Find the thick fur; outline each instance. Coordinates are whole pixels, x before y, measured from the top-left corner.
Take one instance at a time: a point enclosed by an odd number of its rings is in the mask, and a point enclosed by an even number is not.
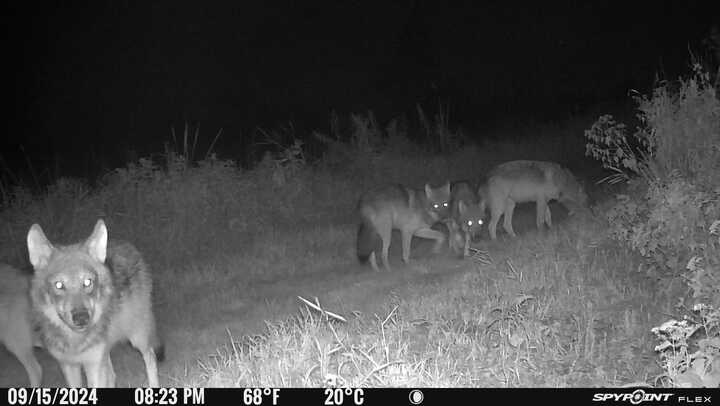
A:
[[[152,281],[149,269],[138,250],[129,242],[107,240],[107,230],[103,221],[99,219],[90,238],[83,242],[66,246],[54,246],[48,241],[39,225],[32,225],[27,237],[29,256],[35,272],[31,285],[30,295],[35,318],[45,347],[58,361],[69,386],[78,387],[83,385],[82,373],[84,369],[89,387],[115,387],[115,374],[109,352],[116,343],[127,340],[141,352],[146,368],[149,386],[159,386],[157,359],[162,359],[163,351],[156,334],[156,326],[152,308]]]
[[[478,237],[484,223],[485,215],[485,203],[479,199],[474,187],[469,182],[463,181],[459,182],[454,182],[451,187],[451,204],[450,217],[446,222],[449,232],[448,242],[451,250],[457,253],[459,253],[462,246],[463,257],[469,256],[469,251],[470,241]]]
[[[496,227],[500,217],[504,215],[504,228],[509,235],[515,237],[515,233],[512,227],[512,216],[516,203],[536,202],[536,225],[539,230],[543,230],[543,224],[552,227],[551,214],[547,204],[551,200],[557,200],[570,210],[587,205],[587,197],[582,186],[570,171],[553,162],[520,160],[502,163],[488,173],[487,183],[480,186],[478,193],[490,210],[489,232],[492,239],[496,239]]]
[[[0,264],[0,304],[0,342],[21,362],[28,374],[30,386],[35,387],[40,386],[42,378],[42,369],[34,354],[33,345],[36,341],[36,336],[32,320],[29,292],[29,277],[20,273],[20,271],[8,265]]]
[[[447,182],[445,185],[435,188],[426,183],[424,190],[419,190],[406,187],[402,185],[392,185],[366,192],[360,199],[358,205],[361,221],[358,232],[357,249],[358,258],[363,262],[369,260],[374,270],[379,271],[376,259],[379,249],[385,269],[391,271],[388,259],[389,247],[393,228],[400,230],[402,238],[402,258],[405,263],[409,262],[411,240],[413,236],[436,240],[435,249],[436,253],[444,243],[445,239],[444,233],[430,229],[434,224],[449,216],[450,186]]]

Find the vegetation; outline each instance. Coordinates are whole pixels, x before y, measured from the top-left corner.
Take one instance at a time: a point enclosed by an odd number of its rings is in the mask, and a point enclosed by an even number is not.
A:
[[[656,347],[666,373],[662,376],[664,384],[689,387],[717,387],[720,381],[720,240],[718,236],[720,224],[720,101],[710,75],[696,64],[692,77],[679,80],[677,90],[672,90],[671,83],[663,83],[654,90],[652,97],[637,97],[639,114],[642,124],[633,135],[635,142],[632,146],[628,141],[624,126],[608,116],[601,117],[586,134],[589,141],[587,152],[602,162],[604,167],[614,172],[609,181],[628,181],[627,193],[621,195],[607,212],[611,238],[628,245],[646,260],[643,270],[655,276],[667,286],[678,280],[687,285],[688,295],[681,298],[674,313],[681,315],[681,321],[671,320],[651,330],[662,343]],[[691,343],[691,338],[700,336],[696,343]]]

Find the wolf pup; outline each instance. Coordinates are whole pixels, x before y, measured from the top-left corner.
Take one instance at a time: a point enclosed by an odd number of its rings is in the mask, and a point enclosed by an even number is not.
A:
[[[536,223],[538,230],[542,230],[543,224],[552,227],[551,213],[547,203],[551,200],[557,200],[572,212],[576,208],[586,206],[588,198],[582,186],[570,171],[553,162],[521,160],[516,160],[501,164],[492,169],[488,175],[487,183],[479,188],[479,193],[490,210],[489,232],[492,239],[496,239],[496,228],[500,217],[504,215],[504,228],[509,235],[516,236],[512,226],[512,216],[516,203],[536,202]]]
[[[108,232],[103,220],[98,220],[92,233],[86,241],[66,246],[55,246],[49,242],[39,225],[35,224],[29,230],[27,241],[30,261],[35,271],[30,290],[31,303],[45,348],[58,360],[68,385],[72,387],[83,386],[82,369],[85,373],[88,387],[115,387],[115,374],[109,352],[117,342],[127,340],[141,352],[145,364],[149,387],[159,387],[157,360],[163,358],[164,351],[157,338],[151,298],[152,282],[148,267],[137,249],[128,242],[108,241]]]
[[[19,360],[26,370],[32,387],[40,387],[42,375],[42,369],[33,352],[33,345],[36,341],[33,327],[29,293],[29,278],[21,274],[20,271],[8,265],[0,264],[0,277],[2,281],[0,285],[0,342]]]
[[[387,271],[391,270],[388,260],[388,253],[393,229],[399,229],[402,237],[402,258],[405,264],[409,262],[411,242],[413,236],[436,240],[433,252],[438,252],[445,241],[445,236],[443,232],[430,229],[434,224],[449,216],[450,186],[448,181],[445,185],[435,188],[426,183],[424,190],[419,190],[399,185],[392,185],[366,192],[360,199],[358,205],[361,221],[358,231],[357,240],[357,254],[360,261],[365,262],[369,259],[373,269],[379,271],[376,259],[376,252],[380,249],[383,263]]]
[[[464,257],[470,256],[469,249],[470,241],[478,237],[484,223],[485,215],[485,202],[478,199],[478,197],[470,183],[463,181],[452,183],[451,190],[451,204],[450,217],[446,222],[449,232],[448,242],[450,247],[454,252],[458,253],[462,247]]]

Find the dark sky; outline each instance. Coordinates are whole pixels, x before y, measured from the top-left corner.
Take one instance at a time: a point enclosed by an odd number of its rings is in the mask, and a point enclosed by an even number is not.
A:
[[[56,174],[86,175],[101,166],[119,165],[125,158],[124,151],[157,152],[169,137],[171,125],[179,129],[185,121],[200,123],[203,142],[209,143],[219,128],[224,130],[218,153],[230,158],[240,154],[250,130],[256,126],[271,128],[291,120],[300,136],[314,129],[327,130],[330,110],[343,114],[371,109],[384,121],[402,112],[412,113],[418,101],[431,112],[440,100],[451,103],[454,121],[473,127],[500,121],[565,116],[569,110],[586,108],[596,103],[623,99],[630,87],[646,91],[657,71],[676,76],[688,65],[688,45],[696,49],[720,15],[712,2],[544,2],[479,1],[457,2],[405,0],[395,1],[312,1],[284,2],[238,0],[228,1],[57,2],[54,6],[35,2],[12,2],[6,16],[8,30],[5,65],[11,67],[10,79],[14,84],[14,110],[10,109],[9,130],[2,149],[3,164],[15,169],[26,165],[26,156],[38,167],[52,167]]]

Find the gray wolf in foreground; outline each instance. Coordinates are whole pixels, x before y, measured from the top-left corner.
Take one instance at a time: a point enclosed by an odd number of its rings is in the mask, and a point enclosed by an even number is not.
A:
[[[454,252],[459,253],[462,246],[463,257],[470,257],[469,247],[470,241],[478,237],[484,223],[485,215],[485,201],[480,201],[474,190],[470,183],[463,181],[452,183],[451,190],[451,206],[450,217],[446,222],[449,232],[448,242],[450,247]]]
[[[430,229],[434,224],[449,216],[450,184],[448,183],[434,189],[427,183],[423,191],[399,185],[392,185],[366,192],[360,199],[358,205],[361,221],[358,231],[357,240],[357,254],[360,261],[365,262],[369,259],[374,270],[379,271],[376,259],[377,250],[380,249],[382,260],[387,271],[391,270],[388,260],[388,252],[393,228],[400,230],[402,241],[402,258],[405,263],[409,262],[412,236],[436,240],[433,252],[438,252],[445,241],[445,236],[443,232]]]
[[[0,264],[0,315],[0,342],[19,360],[26,370],[32,387],[40,387],[42,375],[42,369],[33,352],[33,345],[36,341],[33,327],[29,293],[29,278],[21,274],[20,271],[8,265]]]
[[[503,163],[497,166],[489,172],[487,182],[479,188],[479,194],[490,210],[489,232],[492,239],[496,239],[496,228],[500,217],[504,215],[504,228],[509,235],[516,237],[512,225],[512,216],[516,203],[536,202],[536,226],[541,231],[544,223],[551,227],[552,223],[550,210],[547,205],[549,200],[557,200],[572,212],[577,208],[586,206],[588,198],[582,186],[570,171],[553,162],[520,160]]]
[[[30,228],[27,238],[30,261],[35,271],[30,290],[32,307],[45,348],[58,360],[68,385],[72,387],[82,386],[82,369],[87,377],[87,385],[91,387],[115,387],[115,374],[109,352],[117,342],[127,340],[141,352],[145,364],[149,386],[159,386],[157,359],[162,359],[164,351],[157,338],[155,320],[151,305],[152,282],[148,267],[137,249],[128,242],[108,241],[108,233],[104,221],[98,220],[90,237],[83,242],[66,246],[54,245],[49,242],[39,225],[35,224]]]

